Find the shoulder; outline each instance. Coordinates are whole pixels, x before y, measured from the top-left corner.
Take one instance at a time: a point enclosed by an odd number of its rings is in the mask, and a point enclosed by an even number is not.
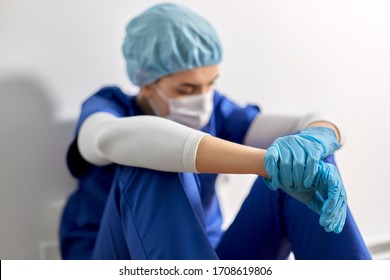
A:
[[[105,99],[114,101],[119,102],[123,102],[128,103],[129,100],[134,97],[134,95],[130,95],[125,93],[122,89],[117,86],[106,86],[102,87],[90,96],[87,100],[94,99],[94,98]]]
[[[109,112],[119,117],[121,117],[133,114],[135,95],[131,95],[126,93],[116,86],[105,86],[96,91],[85,100],[82,104],[82,114],[90,115],[90,114],[102,111]]]
[[[219,91],[216,90],[214,93],[214,98],[215,110],[223,115],[227,115],[241,113],[249,113],[256,114],[260,112],[260,110],[259,106],[255,104],[251,104],[241,105],[236,101],[229,97]]]

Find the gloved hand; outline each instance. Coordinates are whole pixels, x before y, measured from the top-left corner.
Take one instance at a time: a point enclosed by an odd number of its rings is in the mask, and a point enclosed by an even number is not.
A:
[[[316,209],[312,209],[320,214],[320,225],[324,227],[327,232],[334,231],[336,234],[341,232],[345,223],[347,212],[347,195],[339,173],[335,165],[328,163],[321,162],[320,163],[320,170],[316,179],[314,185],[318,190],[317,192],[326,199],[322,207],[321,212]]]
[[[320,160],[333,153],[340,147],[333,129],[322,127],[310,127],[297,134],[276,139],[267,152],[265,158],[265,167],[270,179],[264,179],[267,186],[272,190],[280,188],[289,194],[305,204],[316,212],[321,215],[320,224],[324,226],[327,231],[335,230],[335,232],[341,230],[345,220],[338,225],[340,215],[336,213],[337,209],[332,206],[338,194],[345,193],[344,187],[336,169],[325,164]],[[325,203],[325,205],[323,195],[330,195]],[[338,181],[336,187],[330,183]],[[322,209],[323,205],[327,206]]]
[[[319,223],[328,232],[334,231],[336,233],[340,233],[342,230],[345,223],[347,211],[347,195],[342,181],[335,165],[321,161],[319,164],[319,169],[311,187],[307,188],[302,186],[295,188],[286,188],[282,186],[280,188],[288,194],[307,205],[311,209],[320,215]],[[268,179],[264,179],[266,184],[269,185]]]
[[[324,158],[334,153],[340,146],[335,133],[332,129],[324,127],[309,127],[298,134],[277,138],[269,148],[266,153],[265,160],[265,167],[269,177],[267,181],[270,189],[275,190],[281,186],[288,188],[301,187],[302,185],[307,188],[311,187],[319,169],[319,161]]]

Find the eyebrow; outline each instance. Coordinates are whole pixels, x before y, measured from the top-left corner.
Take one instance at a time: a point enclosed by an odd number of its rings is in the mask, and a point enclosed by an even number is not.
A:
[[[186,82],[181,84],[180,83],[179,87],[198,87],[201,85],[199,84],[195,84]],[[210,84],[214,82],[215,80],[219,78],[219,74],[217,74],[216,77],[215,77],[207,84]]]

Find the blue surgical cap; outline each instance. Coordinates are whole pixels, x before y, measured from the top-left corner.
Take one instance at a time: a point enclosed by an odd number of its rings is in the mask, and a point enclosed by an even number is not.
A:
[[[159,4],[147,10],[129,22],[126,29],[126,35],[123,47],[123,53],[126,60],[128,75],[133,84],[141,87],[152,83],[164,76],[178,72],[200,67],[219,64],[222,58],[222,47],[216,32],[210,24],[206,20],[187,8],[173,4]]]

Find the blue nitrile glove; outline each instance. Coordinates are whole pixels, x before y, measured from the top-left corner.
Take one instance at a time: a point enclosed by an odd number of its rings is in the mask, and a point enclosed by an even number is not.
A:
[[[347,211],[347,195],[342,181],[335,165],[321,161],[319,164],[319,169],[315,178],[312,186],[308,188],[302,186],[294,188],[287,188],[282,186],[279,188],[299,201],[307,205],[311,209],[320,215],[319,224],[324,227],[325,231],[339,233],[341,232],[345,223]],[[269,186],[267,179],[264,179],[266,184]]]
[[[280,188],[289,194],[305,204],[316,212],[321,215],[320,224],[325,227],[325,231],[331,231],[340,232],[345,222],[345,217],[341,219],[337,208],[332,207],[339,199],[338,195],[343,194],[344,199],[340,199],[340,204],[343,200],[345,205],[340,207],[346,207],[346,199],[344,187],[335,166],[325,164],[320,160],[335,152],[340,147],[333,129],[322,127],[312,127],[304,130],[301,133],[294,135],[277,138],[267,151],[265,158],[265,165],[269,178],[264,180],[267,186],[272,190]],[[325,202],[323,195],[330,195]],[[336,185],[330,184],[337,181]],[[341,216],[346,215],[346,210]]]
[[[335,133],[332,129],[324,127],[310,127],[297,134],[278,138],[274,141],[267,151],[265,158],[265,167],[270,179],[266,180],[270,189],[275,190],[281,186],[292,188],[303,186],[308,188],[311,187],[318,171],[318,165],[320,160],[334,153],[340,146]]]
[[[326,198],[320,212],[319,209],[312,209],[320,214],[320,225],[324,227],[327,232],[334,231],[336,234],[341,232],[345,223],[347,212],[347,194],[336,166],[330,163],[325,163],[320,160],[320,170],[313,184],[318,189],[317,195],[320,195]]]

